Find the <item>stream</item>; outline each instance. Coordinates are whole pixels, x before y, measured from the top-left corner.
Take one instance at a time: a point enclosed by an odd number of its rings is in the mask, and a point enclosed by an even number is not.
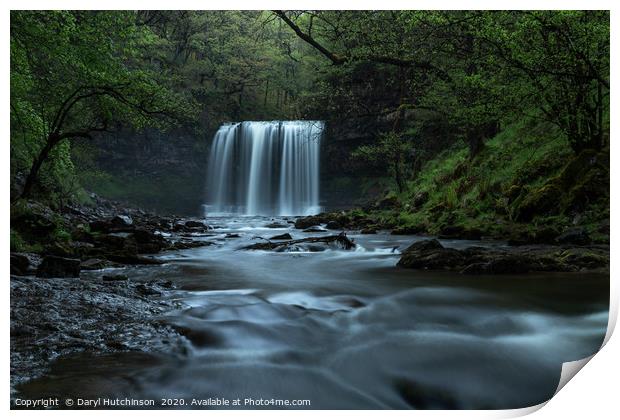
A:
[[[242,251],[238,248],[259,241],[255,236],[268,237],[288,232],[295,238],[318,233],[304,233],[291,227],[274,229],[263,227],[275,219],[263,217],[210,218],[206,221],[215,227],[212,246],[161,254],[167,264],[119,269],[133,280],[159,278],[170,281],[177,287],[162,298],[177,302],[180,307],[159,317],[157,321],[173,325],[187,337],[187,349],[179,354],[120,353],[96,356],[85,354],[57,360],[47,375],[24,385],[20,391],[27,396],[53,395],[90,398],[109,397],[166,399],[168,408],[227,408],[208,401],[197,407],[191,400],[244,399],[310,400],[303,409],[348,409],[519,408],[540,403],[552,397],[559,381],[562,363],[591,355],[600,348],[607,326],[609,299],[609,276],[598,274],[536,274],[508,276],[466,276],[453,273],[426,272],[397,268],[398,252],[422,237],[383,234],[363,235],[350,233],[358,245],[352,252],[329,247],[321,252]],[[502,243],[452,240],[441,243],[456,248],[471,246],[506,246]],[[287,408],[246,404],[236,408]],[[82,274],[85,278],[102,275],[101,271]]]

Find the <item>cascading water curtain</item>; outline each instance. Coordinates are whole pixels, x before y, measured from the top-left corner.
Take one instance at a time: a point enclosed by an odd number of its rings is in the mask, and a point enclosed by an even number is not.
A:
[[[291,216],[315,214],[320,212],[319,197],[319,180],[320,142],[324,127],[323,121],[276,121],[274,122],[247,122],[222,125],[214,137],[208,164],[207,177],[207,199],[205,209],[208,215],[240,214],[245,215],[286,215]]]

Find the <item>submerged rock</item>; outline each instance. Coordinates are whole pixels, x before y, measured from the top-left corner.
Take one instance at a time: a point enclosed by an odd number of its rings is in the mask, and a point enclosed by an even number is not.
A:
[[[288,233],[283,233],[285,234],[277,235],[276,235],[270,238],[270,240],[288,240],[293,239],[291,235]]]
[[[327,232],[327,230],[319,226],[314,226],[303,230],[303,232],[310,233]]]
[[[289,226],[286,224],[275,222],[265,225],[264,227],[269,228],[275,229],[278,228],[286,228]]]
[[[315,252],[327,249],[322,244],[337,246],[346,250],[356,249],[356,244],[352,239],[348,238],[346,234],[343,232],[337,235],[332,235],[316,237],[310,237],[291,240],[287,240],[282,242],[271,242],[271,241],[256,243],[242,247],[241,250],[273,250],[278,252],[307,251]]]
[[[207,227],[204,223],[200,221],[189,220],[184,223],[185,228],[186,227],[191,228],[205,228]]]

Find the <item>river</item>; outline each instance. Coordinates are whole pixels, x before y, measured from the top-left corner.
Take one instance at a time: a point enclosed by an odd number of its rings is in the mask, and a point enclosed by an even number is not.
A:
[[[609,298],[609,276],[593,274],[534,274],[514,276],[465,276],[453,273],[426,272],[397,268],[398,251],[422,237],[383,235],[350,235],[358,245],[356,250],[327,249],[319,253],[302,250],[292,252],[244,251],[238,248],[263,238],[288,232],[296,238],[306,234],[292,227],[273,229],[264,227],[271,217],[210,218],[215,245],[163,254],[166,264],[155,267],[133,267],[121,270],[137,281],[158,278],[172,281],[177,288],[163,297],[182,306],[158,319],[174,326],[188,338],[186,352],[166,354],[121,353],[109,355],[81,355],[56,361],[48,375],[23,387],[25,394],[42,395],[51,391],[60,396],[172,399],[173,408],[201,408],[191,405],[192,399],[202,400],[210,398],[241,399],[309,400],[312,409],[517,408],[539,404],[552,396],[557,386],[563,362],[590,356],[600,348],[607,326]],[[443,241],[444,245],[459,248],[473,245],[506,246],[499,242]],[[240,408],[278,408],[245,405]]]

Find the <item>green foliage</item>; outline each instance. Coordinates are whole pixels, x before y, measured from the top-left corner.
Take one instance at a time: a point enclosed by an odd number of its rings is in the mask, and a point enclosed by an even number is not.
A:
[[[366,161],[383,165],[389,168],[389,172],[395,181],[399,191],[403,192],[405,179],[408,175],[407,159],[412,152],[412,148],[411,143],[398,133],[392,132],[382,134],[376,144],[361,146],[353,152],[353,156]]]
[[[45,174],[40,186],[45,191],[61,190],[63,195],[74,186],[72,182],[68,189],[62,182],[74,172],[70,159],[68,139],[87,138],[118,124],[131,125],[139,129],[149,126],[163,129],[195,115],[192,104],[183,94],[171,90],[167,73],[150,65],[150,59],[142,55],[152,39],[148,27],[137,25],[135,12],[45,11],[12,11],[11,16],[11,120],[12,174],[27,172],[37,176],[40,168]],[[30,186],[33,180],[26,178],[26,186]]]
[[[176,200],[183,194],[201,194],[173,176],[168,180],[125,179],[97,168],[93,150],[81,150],[76,140],[101,135],[102,130],[132,127],[138,132],[148,127],[161,131],[181,126],[197,133],[197,154],[204,151],[198,140],[225,120],[299,118],[324,119],[349,127],[353,138],[367,136],[351,157],[362,170],[372,167],[393,178],[401,203],[408,203],[417,192],[427,191],[429,198],[413,221],[408,214],[388,215],[396,223],[470,223],[474,220],[491,220],[499,212],[510,224],[528,192],[538,191],[574,155],[588,149],[605,150],[609,142],[609,11],[291,11],[279,13],[254,11],[12,11],[11,16],[11,186],[21,184],[32,167],[39,171],[38,189],[58,205],[71,200],[89,201],[81,185],[115,198],[152,203],[167,194]],[[564,186],[589,203],[595,202],[586,191],[600,179],[588,174]]]
[[[10,248],[11,252],[23,252],[27,250],[27,245],[19,233],[11,229],[10,232]]]
[[[408,182],[407,190],[398,196],[399,202],[405,203],[405,210],[395,210],[382,214],[382,220],[392,221],[397,226],[425,226],[428,231],[436,234],[445,226],[460,226],[466,229],[480,229],[488,234],[503,237],[510,236],[516,231],[528,231],[537,227],[552,227],[561,232],[576,223],[587,228],[599,240],[604,241],[607,236],[598,232],[602,224],[609,216],[609,168],[602,157],[605,153],[585,152],[576,157],[566,148],[564,138],[554,125],[533,119],[524,119],[511,125],[487,142],[485,150],[472,161],[468,159],[468,149],[462,146],[446,150],[436,158],[427,162],[417,178]],[[419,193],[428,193],[428,199],[418,208],[411,204]]]
[[[500,123],[521,118],[524,110],[539,109],[535,115],[557,126],[576,152],[588,148],[600,150],[607,140],[609,99],[609,11],[322,11],[318,12],[290,12],[286,15],[291,22],[325,58],[324,75],[314,86],[313,99],[307,103],[308,109],[341,118],[372,114],[382,115],[405,106],[432,110],[453,123],[457,135],[467,143],[472,157],[480,152],[485,141],[497,134]]]

